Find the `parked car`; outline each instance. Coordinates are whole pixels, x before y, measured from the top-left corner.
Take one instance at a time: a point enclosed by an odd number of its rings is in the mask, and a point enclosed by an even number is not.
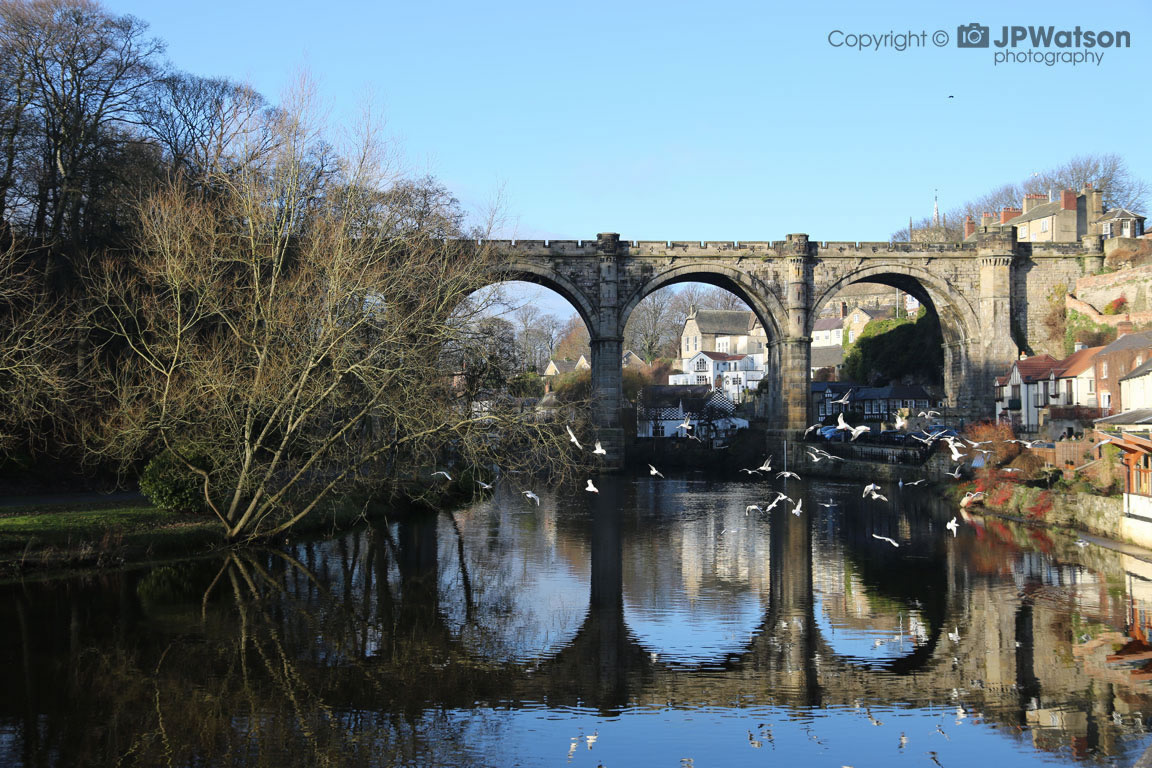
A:
[[[900,430],[891,429],[881,431],[878,435],[879,442],[892,445],[904,445],[908,440],[908,434]]]
[[[819,429],[819,433],[822,439],[830,441],[834,441],[843,442],[847,433],[834,426],[827,426]]]

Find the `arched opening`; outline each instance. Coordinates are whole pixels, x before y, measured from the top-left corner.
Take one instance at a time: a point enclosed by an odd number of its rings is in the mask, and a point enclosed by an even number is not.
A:
[[[737,432],[747,428],[761,406],[772,399],[762,396],[772,390],[778,371],[775,347],[778,335],[773,316],[751,298],[752,292],[726,274],[682,270],[672,275],[665,274],[634,291],[621,302],[622,343],[626,356],[638,357],[647,367],[650,386],[635,403],[637,439],[697,439],[702,445],[715,448],[729,445]],[[690,431],[678,425],[686,419],[694,425]]]
[[[817,422],[829,419],[838,408],[822,409],[821,394],[835,401],[847,385],[869,388],[869,398],[856,400],[862,418],[892,425],[897,406],[916,413],[941,410],[943,419],[959,423],[972,416],[971,398],[965,398],[959,388],[970,365],[969,347],[977,324],[973,298],[959,295],[938,278],[909,264],[874,264],[842,276],[830,283],[816,286],[809,322],[812,345],[812,415]]]
[[[785,310],[775,295],[751,275],[730,267],[707,263],[686,263],[664,272],[621,297],[620,334],[625,344],[652,356],[655,320],[661,319],[672,328],[659,341],[663,350],[662,369],[653,384],[670,386],[705,387],[723,395],[744,418],[775,417],[780,393],[780,343]],[[637,405],[637,436],[642,437],[666,436],[673,424],[659,424],[653,403]],[[739,424],[721,431],[740,428]]]

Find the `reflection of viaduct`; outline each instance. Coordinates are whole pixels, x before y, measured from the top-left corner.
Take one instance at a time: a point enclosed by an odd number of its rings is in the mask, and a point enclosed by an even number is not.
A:
[[[811,329],[821,307],[843,287],[859,281],[898,286],[938,314],[944,338],[946,396],[949,408],[963,416],[991,414],[992,381],[1040,331],[1042,308],[1057,283],[1070,283],[1087,271],[1103,265],[1100,237],[1090,236],[1081,244],[1017,243],[1014,229],[981,228],[974,243],[818,243],[799,233],[781,242],[627,242],[615,234],[602,234],[594,241],[495,241],[509,258],[498,279],[530,281],[555,290],[571,302],[590,331],[596,425],[605,446],[622,447],[620,426],[622,333],[631,312],[644,297],[665,286],[690,281],[710,283],[734,292],[758,315],[768,335],[769,379],[774,391],[770,427],[791,431],[807,425]],[[609,456],[620,456],[620,450],[609,450]]]
[[[1011,714],[1013,724],[1024,723],[1027,700],[1037,691],[1032,659],[1035,652],[1028,607],[985,605],[975,610],[964,590],[951,588],[950,568],[938,531],[913,531],[913,537],[923,542],[912,560],[894,555],[889,563],[862,556],[857,566],[869,591],[908,607],[916,601],[930,629],[929,639],[900,657],[871,663],[841,656],[817,626],[813,598],[813,539],[811,518],[777,514],[770,522],[769,605],[746,647],[699,668],[667,664],[637,640],[628,627],[624,607],[620,507],[625,484],[605,481],[595,499],[591,527],[591,577],[588,612],[573,638],[551,658],[499,673],[502,700],[547,701],[552,705],[593,706],[609,712],[628,705],[712,705],[740,700],[744,704],[851,706],[857,703],[949,701],[956,691],[966,691],[965,702]],[[400,560],[404,596],[419,582],[435,590],[437,546],[434,526],[425,525],[418,534],[411,523],[401,524],[400,549],[416,547]],[[404,626],[420,626],[424,640],[444,644],[451,655],[468,653],[435,614],[438,601],[423,590],[411,593],[423,604],[422,618],[405,617]],[[876,551],[870,520],[862,519],[846,532],[850,549]],[[956,626],[963,628],[959,646],[946,636]]]

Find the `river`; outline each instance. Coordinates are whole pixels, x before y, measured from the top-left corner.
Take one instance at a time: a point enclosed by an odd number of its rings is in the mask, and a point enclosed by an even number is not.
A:
[[[944,527],[956,511],[929,489],[886,487],[887,502],[861,498],[862,483],[780,481],[714,482],[702,474],[596,478],[600,493],[539,489],[539,506],[505,482],[495,496],[449,513],[391,522],[379,520],[338,536],[167,564],[0,585],[0,764],[8,766],[141,765],[621,766],[851,765],[1131,765],[1152,743],[1152,648],[1145,641],[1152,605],[1152,563],[1094,543],[988,518],[961,519],[956,537]],[[765,515],[745,507],[770,501],[776,487],[803,501],[798,516],[786,501]]]

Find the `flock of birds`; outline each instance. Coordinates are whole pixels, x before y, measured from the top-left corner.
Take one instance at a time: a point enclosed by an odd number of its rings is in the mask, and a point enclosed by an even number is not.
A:
[[[995,452],[985,447],[996,441],[977,441],[948,434],[948,430],[937,430],[922,437],[914,432],[908,432],[908,419],[897,414],[895,423],[896,429],[906,431],[909,437],[930,446],[941,440],[949,447],[952,461],[958,463],[947,475],[959,479],[965,460],[973,457],[973,453],[987,456]],[[774,490],[775,496],[770,502],[746,505],[745,514],[767,514],[785,500],[792,506],[790,511],[797,516],[802,514],[803,498],[793,499],[781,490]],[[852,442],[871,429],[865,425],[853,427],[844,420],[844,412],[837,414],[836,430],[850,433]],[[844,460],[816,446],[809,446],[806,450],[813,465],[825,460],[840,461]],[[872,482],[863,487],[862,497],[874,501],[889,501],[878,484]],[[772,474],[772,459],[770,455],[760,467],[739,469],[749,475]],[[963,509],[984,499],[984,492],[967,492],[959,505]],[[775,479],[801,479],[797,473],[785,469],[774,473]],[[580,451],[585,449],[570,426],[565,426],[570,440]],[[1031,448],[1039,442],[1013,438],[1003,441]],[[849,389],[841,398],[829,401],[833,404],[848,405],[853,391]],[[690,436],[693,429],[690,416],[686,416],[684,422],[677,426]],[[531,490],[521,491],[527,500],[540,505],[540,497]],[[959,524],[954,516],[945,526],[956,538]],[[899,548],[899,543],[891,538],[872,533],[873,538]],[[906,483],[902,478],[898,483],[899,488],[924,484],[924,478]],[[930,419],[941,415],[938,411],[921,411],[917,417]],[[602,456],[608,453],[597,440],[591,453]],[[591,479],[587,479],[584,491],[592,493],[600,493]],[[652,464],[648,464],[650,476],[664,478],[663,474]],[[824,425],[818,423],[807,427],[804,437]],[[476,481],[481,490],[490,490],[493,486],[482,481]],[[453,480],[447,472],[440,470],[431,474]],[[817,503],[826,508],[837,506],[834,501]],[[1002,468],[1003,472],[1019,472],[1018,468]]]

